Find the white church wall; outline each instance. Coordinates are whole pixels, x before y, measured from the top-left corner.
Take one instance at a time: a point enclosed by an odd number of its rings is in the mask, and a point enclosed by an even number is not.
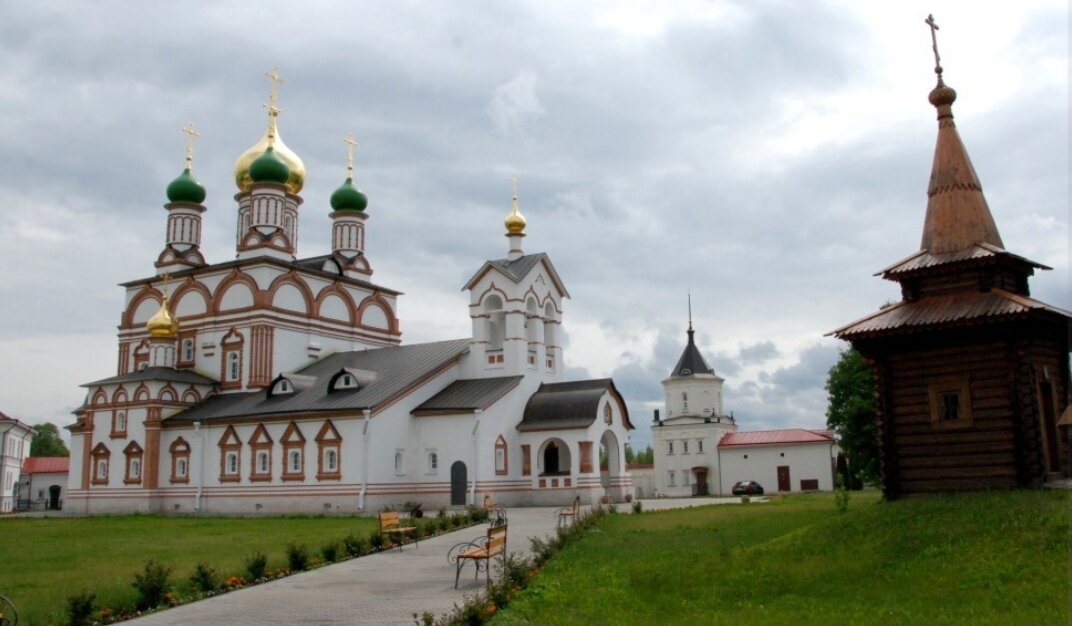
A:
[[[717,443],[725,434],[737,430],[733,423],[713,421],[708,423],[701,420],[681,418],[687,420],[683,423],[664,422],[663,426],[652,426],[654,461],[653,473],[654,489],[660,495],[675,497],[692,496],[695,482],[694,468],[699,467],[707,468],[708,493],[717,495],[719,482],[719,464]]]

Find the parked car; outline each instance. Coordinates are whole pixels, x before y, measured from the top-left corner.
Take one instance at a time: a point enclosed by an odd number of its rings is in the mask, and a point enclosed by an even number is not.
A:
[[[758,482],[752,481],[738,481],[733,486],[731,492],[734,495],[764,495],[764,488]]]

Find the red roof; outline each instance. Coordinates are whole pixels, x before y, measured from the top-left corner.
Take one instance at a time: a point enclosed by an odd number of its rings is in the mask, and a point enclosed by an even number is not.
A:
[[[44,473],[65,473],[69,472],[69,465],[70,461],[69,457],[29,457],[24,460],[22,468],[22,472],[27,474]]]
[[[719,447],[740,446],[754,446],[784,444],[819,443],[829,443],[833,441],[833,432],[826,430],[812,430],[795,428],[790,429],[729,433],[720,440]]]

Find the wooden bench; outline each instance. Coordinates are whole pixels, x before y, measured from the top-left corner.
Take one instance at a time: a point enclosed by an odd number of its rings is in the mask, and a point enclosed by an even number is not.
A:
[[[580,513],[580,499],[578,495],[575,499],[572,505],[559,508],[556,512],[557,520],[558,518],[558,527],[563,527],[568,524],[572,524]]]
[[[484,496],[483,505],[484,509],[487,514],[489,522],[494,526],[507,524],[507,518],[506,511],[499,505],[493,503],[491,497],[487,495]]]
[[[404,537],[408,534],[412,534],[415,542],[419,548],[419,539],[416,527],[411,526],[403,527],[398,512],[390,512],[380,512],[378,516],[379,530],[382,534],[386,535],[393,540],[401,552]]]
[[[490,589],[490,568],[492,559],[501,558],[505,569],[507,538],[507,527],[505,523],[500,525],[493,525],[489,527],[485,536],[477,538],[471,542],[457,544],[448,551],[447,562],[456,566],[456,573],[455,588],[457,588],[462,567],[469,562],[473,562],[475,569],[475,579],[478,579],[480,570],[486,571],[487,585]]]

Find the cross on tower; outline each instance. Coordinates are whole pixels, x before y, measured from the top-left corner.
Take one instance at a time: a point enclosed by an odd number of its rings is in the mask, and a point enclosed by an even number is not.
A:
[[[265,76],[269,78],[271,82],[269,101],[265,106],[271,116],[279,114],[279,108],[277,104],[278,100],[278,87],[285,82],[281,74],[279,73],[277,68],[273,67],[271,71],[265,73]]]
[[[195,138],[200,136],[200,132],[195,130],[193,122],[189,122],[187,126],[181,129],[181,131],[187,134],[186,145],[186,169],[192,169],[193,151],[193,143]]]
[[[347,174],[348,178],[352,178],[354,160],[353,155],[354,149],[359,145],[352,131],[342,140],[347,146]]]
[[[518,178],[516,175],[512,175],[511,178],[512,190],[513,200],[518,200]]]
[[[925,22],[931,28],[932,44],[935,60],[935,71],[941,80],[942,69],[936,41],[936,31],[939,30],[939,26],[935,22],[932,14],[929,14]]]

